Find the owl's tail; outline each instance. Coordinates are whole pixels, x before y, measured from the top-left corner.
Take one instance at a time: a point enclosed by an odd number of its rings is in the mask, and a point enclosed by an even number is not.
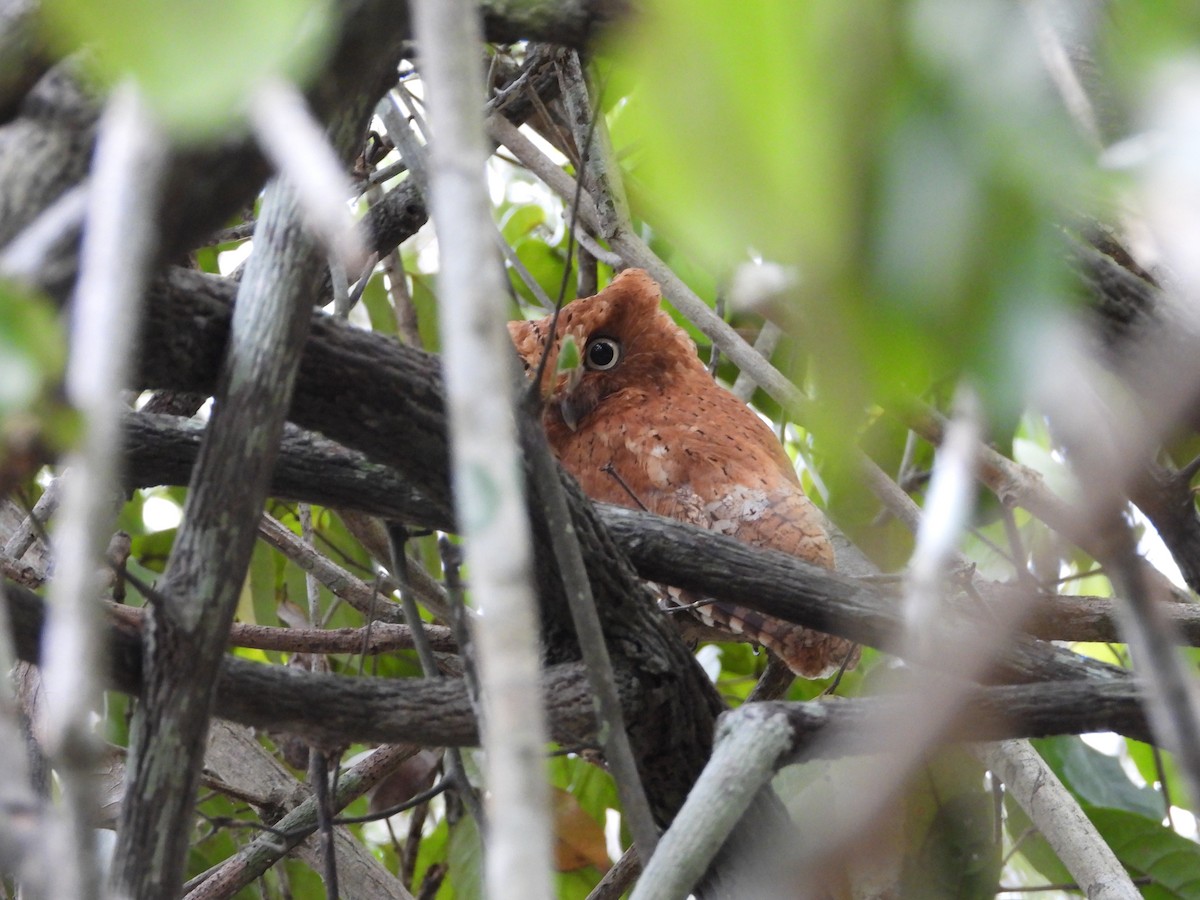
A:
[[[860,645],[846,639],[804,627],[726,602],[714,601],[709,603],[689,604],[691,611],[706,625],[746,638],[776,653],[797,676],[812,679],[829,677],[841,668],[850,669],[857,665],[860,655]]]

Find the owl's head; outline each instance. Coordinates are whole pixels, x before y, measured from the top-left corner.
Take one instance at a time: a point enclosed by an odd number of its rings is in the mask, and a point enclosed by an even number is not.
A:
[[[686,373],[704,372],[691,339],[659,306],[662,290],[644,270],[628,269],[619,274],[604,290],[592,297],[577,299],[561,309],[540,386],[548,415],[573,431],[605,400],[629,388],[667,389],[672,380]],[[535,372],[546,347],[552,316],[537,320],[509,322],[509,332],[528,373]],[[559,372],[558,359],[566,336],[571,336],[581,356],[577,367]]]

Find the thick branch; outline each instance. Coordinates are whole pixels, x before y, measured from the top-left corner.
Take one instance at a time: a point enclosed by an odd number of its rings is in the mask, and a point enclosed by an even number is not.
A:
[[[411,743],[438,746],[476,746],[479,737],[464,683],[459,679],[382,679],[313,673],[295,668],[263,665],[226,655],[217,681],[215,714],[241,724],[297,733],[325,742]],[[1112,730],[1145,741],[1149,731],[1140,703],[1140,687],[1134,679],[1092,679],[1067,682],[973,688],[968,694],[967,713],[949,732],[950,739],[976,741]],[[794,733],[783,763],[811,758],[811,752],[887,752],[888,733],[873,728],[869,734],[857,727],[860,722],[877,720],[880,709],[902,716],[913,699],[901,697],[765,704],[786,716]],[[563,664],[547,668],[542,684],[553,738],[565,746],[595,746],[595,721],[587,678],[579,664]],[[44,613],[44,602],[33,592],[7,582],[5,591],[19,659],[36,662]],[[140,635],[111,625],[106,636],[112,650],[108,686],[135,695],[142,690]],[[636,683],[625,677],[618,682],[625,715],[631,720],[647,714]],[[832,726],[849,738],[836,744],[812,740]]]
[[[212,700],[211,689],[253,547],[295,375],[298,351],[306,339],[317,278],[326,264],[312,237],[299,228],[296,193],[277,180],[268,192],[256,232],[256,249],[242,282],[216,404],[199,453],[184,516],[149,622],[147,689],[135,716],[131,739],[130,783],[122,809],[115,868],[117,885],[133,897],[173,896],[179,891],[191,813]],[[358,119],[351,105],[346,118]]]
[[[455,531],[451,513],[391,467],[370,461],[365,455],[291,425],[287,428],[272,485],[273,496],[359,511],[420,526]],[[127,488],[186,484],[204,426],[200,422],[137,412],[126,417]],[[1114,616],[1114,600],[1088,596],[1051,595],[1035,600],[1023,631],[1044,641],[1121,642]],[[609,524],[628,523],[613,534],[623,551],[629,552],[628,542],[639,538],[651,542],[633,561],[643,558],[653,561],[662,540],[674,545],[659,562],[671,572],[664,580],[673,584],[674,566],[687,570],[691,560],[714,553],[720,562],[722,549],[708,532],[678,528],[656,540],[653,535],[672,524],[652,515],[623,511],[597,503],[598,514]],[[765,563],[755,571],[734,573],[732,578],[706,587],[704,593],[751,607],[772,573]],[[1200,646],[1200,607],[1192,604],[1171,604],[1164,612],[1175,621],[1188,646]],[[1007,603],[1019,588],[997,584],[981,591],[987,603]],[[858,586],[885,606],[892,603],[886,591],[865,582]]]
[[[437,528],[448,524],[445,418],[440,393],[441,382],[437,358],[374,334],[351,329],[327,317],[317,315],[301,367],[299,387],[290,418],[299,425],[314,428],[397,469],[404,481],[421,486],[438,516]],[[758,596],[737,596],[749,606],[789,620],[879,646],[889,646],[900,625],[891,600],[861,584],[833,576],[781,554],[772,554],[770,568],[763,567],[764,554],[730,539],[713,535],[702,538],[715,552],[698,555],[681,553],[678,537],[696,531],[682,524],[662,521],[652,534],[624,534],[621,542],[643,576],[730,599],[731,585],[741,578],[770,589]],[[206,392],[212,385],[205,363],[218,353],[227,315],[222,295],[230,290],[221,280],[176,269],[163,284],[162,296],[155,298],[143,352],[144,386]],[[1106,667],[1057,648],[1018,638],[997,671],[1003,680],[1048,680],[1104,671]],[[560,612],[549,609],[548,631],[569,632]],[[543,593],[556,590],[557,578],[552,573],[542,578]],[[613,513],[610,523],[636,521],[636,513]],[[618,587],[612,601],[626,608],[630,594]],[[593,571],[611,584],[611,571],[598,563]],[[613,625],[629,634],[627,619]],[[554,568],[548,557],[542,573]],[[404,441],[392,440],[392,434],[404,434]]]
[[[303,355],[290,418],[396,468],[408,482],[418,484],[443,523],[450,519],[447,451],[441,375],[436,358],[377,334],[357,330],[323,315],[314,316],[311,338]],[[662,822],[670,819],[708,756],[714,715],[722,708],[714,689],[671,627],[655,611],[649,594],[626,564],[572,480],[564,479],[575,530],[580,538],[607,639],[621,677],[632,677],[643,686],[650,714],[631,720],[631,735],[645,784],[653,786],[652,807]],[[213,370],[227,331],[229,285],[217,278],[177,269],[164,280],[150,307],[141,358],[142,385],[208,393],[213,388]],[[538,579],[542,595],[543,644],[548,663],[578,658],[543,516],[533,507]]]

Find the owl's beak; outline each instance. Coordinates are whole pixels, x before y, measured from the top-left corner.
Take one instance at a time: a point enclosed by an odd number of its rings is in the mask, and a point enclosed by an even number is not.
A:
[[[560,415],[563,421],[572,432],[576,432],[580,420],[584,412],[577,405],[572,403],[571,398],[568,396],[559,403],[559,409]]]
[[[585,406],[576,399],[576,391],[582,379],[583,368],[579,366],[567,372],[565,382],[562,388],[562,398],[558,403],[560,414],[563,421],[572,432],[576,431],[580,421],[587,412]]]

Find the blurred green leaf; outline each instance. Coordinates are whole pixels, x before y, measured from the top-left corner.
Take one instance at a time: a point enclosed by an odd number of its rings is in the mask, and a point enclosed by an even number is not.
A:
[[[128,75],[135,78],[164,121],[183,137],[204,138],[228,128],[240,118],[247,95],[263,79],[277,76],[303,84],[320,60],[331,34],[332,5],[326,0],[259,0],[249,3],[232,0],[105,0],[46,0],[43,6],[50,38],[65,51],[84,45],[91,49],[88,59],[104,79],[112,83]]]
[[[327,896],[323,876],[301,860],[286,856],[278,866],[286,876],[285,883],[286,887],[279,892],[280,896],[285,896],[301,900],[306,897],[318,900]],[[246,900],[258,900],[260,893],[249,893]]]
[[[438,332],[437,300],[432,283],[432,277],[421,274],[412,274],[411,295],[417,319],[423,349],[433,352],[440,351],[440,338]],[[407,272],[416,273],[415,261],[410,262],[406,257],[405,267]]]
[[[219,260],[219,248],[215,246],[201,247],[194,251],[196,266],[200,271],[215,275],[220,273]]]
[[[1150,786],[1165,781],[1174,805],[1183,805],[1186,801],[1186,794],[1184,790],[1184,782],[1173,754],[1156,748],[1149,744],[1131,739],[1125,739],[1131,759],[1137,768],[1139,773]],[[1161,772],[1158,768],[1161,761]]]
[[[57,310],[48,299],[26,291],[11,283],[0,280],[0,419],[18,410],[30,408],[47,388],[61,377],[66,357],[65,337],[59,323]]]
[[[555,884],[556,888],[554,896],[559,900],[586,900],[591,894],[599,880],[598,871],[592,867],[568,872],[561,872],[555,873]]]
[[[539,240],[526,240],[520,242],[515,248],[518,259],[542,290],[545,295],[553,301],[557,299],[561,287],[565,257],[561,249]],[[510,281],[517,296],[538,309],[542,309],[534,295],[516,271],[510,268],[509,273]],[[571,279],[568,284],[564,303],[569,302],[575,298],[574,289],[575,280]]]
[[[416,863],[414,867],[414,894],[420,890],[430,866],[437,864],[444,863],[447,849],[449,828],[447,822],[444,817],[437,821],[436,826],[423,835],[418,850]],[[444,886],[439,890],[439,897],[443,896],[440,890],[448,888]]]
[[[538,229],[547,224],[546,210],[540,205],[535,203],[512,204],[506,209],[502,210],[499,227],[506,242],[515,248],[526,239],[535,234]]]
[[[129,726],[132,714],[132,700],[128,695],[114,691],[106,691],[103,696],[104,705],[103,735],[105,740],[114,745],[122,747],[128,747],[129,731]]]
[[[606,809],[620,809],[620,804],[614,780],[608,772],[581,758],[561,755],[551,759],[548,764],[550,783],[570,792],[577,800],[582,808],[600,823],[604,822]]]
[[[994,896],[1001,869],[1001,845],[995,838],[996,822],[992,795],[984,789],[983,766],[971,755],[958,748],[940,751],[911,782],[905,801],[904,829],[905,855],[901,875],[901,895],[907,897],[942,898],[989,898]]]
[[[1026,813],[1010,794],[1006,793],[1004,799],[1005,829],[1016,850],[1020,853],[1021,857],[1049,883],[1054,884],[1070,883],[1073,879],[1070,873],[1059,859],[1044,837],[1035,827]]]
[[[1108,85],[1118,95],[1107,99],[1125,104],[1108,112],[1113,120],[1108,123],[1112,137],[1125,137],[1127,130],[1141,123],[1127,123],[1128,109],[1139,101],[1151,84],[1151,79],[1161,75],[1164,59],[1193,57],[1200,42],[1200,6],[1192,0],[1155,0],[1149,3],[1123,0],[1114,11],[1119,14],[1118,27],[1104,28],[1100,34],[1103,65],[1110,68],[1113,75]]]
[[[638,86],[619,113],[615,134],[632,150],[628,163],[633,203],[709,272],[722,277],[754,253],[800,268],[801,290],[778,314],[807,338],[816,362],[818,402],[814,429],[849,440],[868,401],[896,403],[970,376],[1005,430],[1022,394],[1030,338],[1068,298],[1062,248],[1051,223],[1080,207],[1092,166],[1048,85],[1024,11],[1001,0],[981,0],[965,7],[945,0],[917,0],[889,5],[799,4],[770,0],[732,6],[715,1],[656,0],[637,30],[612,48],[615,65],[633,72]]]
[[[362,295],[362,302],[368,314],[372,330],[385,334],[396,335],[397,328],[395,311],[390,301],[382,273],[377,272],[370,278]]]
[[[449,867],[449,874],[438,896],[460,900],[483,900],[483,847],[474,819],[465,815],[450,828],[446,859]],[[451,885],[453,890],[449,893],[444,893]]]
[[[854,146],[871,131],[871,117],[863,107],[888,57],[889,6],[793,3],[781,0],[730,5],[714,0],[661,0],[646,4],[645,18],[610,50],[635,73],[637,86],[622,114],[623,133],[640,141],[632,172],[642,186],[653,185],[657,211],[719,270],[744,259],[747,244],[777,259],[793,260],[798,252],[824,272],[841,267],[853,243],[853,207],[845,202],[857,192]]]
[[[916,851],[906,858],[901,878],[901,895],[905,897],[983,899],[995,897],[1001,867],[1000,845],[992,837],[994,814],[991,797],[981,789],[943,799]]]
[[[207,871],[239,850],[236,830],[225,828],[213,829],[204,818],[197,818],[193,842],[189,847],[187,861],[187,878]],[[197,807],[205,816],[236,821],[240,819],[255,820],[256,816],[243,805],[238,805],[222,794],[212,793]],[[244,889],[235,896],[243,897],[248,889]]]
[[[277,583],[275,561],[276,551],[261,541],[256,543],[252,554],[248,576],[242,590],[238,605],[237,616],[238,621],[254,624],[274,626],[279,624],[279,617],[277,611]]]

